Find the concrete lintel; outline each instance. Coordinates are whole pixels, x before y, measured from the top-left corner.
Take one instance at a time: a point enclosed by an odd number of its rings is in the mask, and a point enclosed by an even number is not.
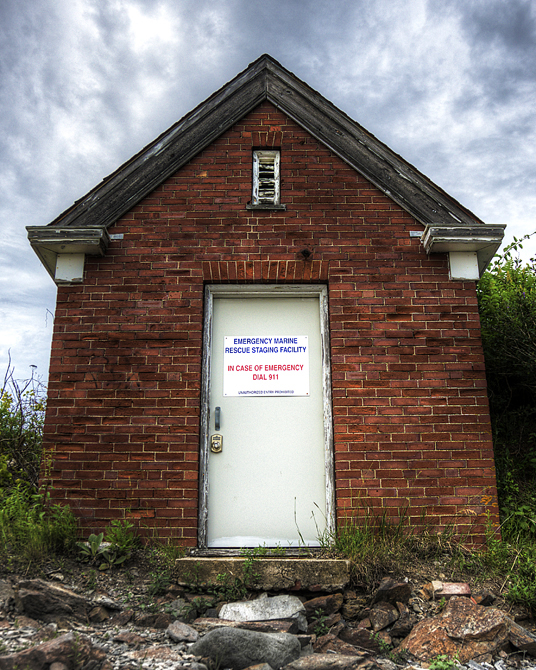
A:
[[[253,590],[287,591],[292,590],[299,590],[323,592],[334,592],[342,589],[350,583],[350,562],[346,560],[298,558],[260,558],[254,561],[253,572],[259,576],[255,584],[245,584]],[[240,557],[207,558],[203,557],[188,557],[176,560],[178,583],[183,586],[194,587],[201,584],[216,585],[222,583],[218,576],[228,574],[231,579],[237,578],[244,580],[244,564],[252,559]]]

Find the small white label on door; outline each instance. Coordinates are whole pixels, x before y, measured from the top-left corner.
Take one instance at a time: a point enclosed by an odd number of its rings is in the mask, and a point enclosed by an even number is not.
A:
[[[223,375],[223,396],[309,396],[309,357],[308,336],[224,336]]]

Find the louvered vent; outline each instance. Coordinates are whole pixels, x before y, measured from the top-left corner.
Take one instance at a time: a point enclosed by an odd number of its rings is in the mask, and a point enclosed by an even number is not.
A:
[[[280,151],[254,151],[253,158],[253,205],[278,205],[280,201],[280,172],[279,168],[280,164]]]

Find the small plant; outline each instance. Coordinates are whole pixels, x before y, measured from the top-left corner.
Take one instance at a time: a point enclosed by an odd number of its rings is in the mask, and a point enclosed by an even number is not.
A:
[[[135,550],[139,545],[139,538],[135,527],[133,523],[127,520],[123,520],[113,519],[106,531],[105,537],[105,541],[110,543],[119,556],[123,556],[130,557]]]
[[[150,583],[148,587],[148,593],[152,596],[159,596],[164,594],[171,583],[171,577],[169,571],[165,570],[157,570],[150,573]]]
[[[458,658],[453,659],[444,654],[443,655],[439,655],[432,660],[429,666],[429,670],[453,670],[459,666]]]
[[[79,549],[79,553],[82,561],[89,561],[92,565],[103,552],[105,550],[102,546],[104,535],[101,531],[99,535],[91,534],[86,542],[76,542]]]
[[[313,632],[319,637],[328,633],[329,631],[329,627],[326,622],[328,618],[325,613],[322,609],[317,609],[314,613],[314,625]]]

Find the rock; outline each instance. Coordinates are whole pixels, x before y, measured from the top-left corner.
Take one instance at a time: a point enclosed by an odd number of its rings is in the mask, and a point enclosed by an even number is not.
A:
[[[354,646],[336,637],[335,635],[328,633],[318,638],[313,644],[314,653],[323,653],[332,652],[340,654],[353,656],[362,655]]]
[[[96,623],[101,623],[109,618],[108,612],[106,608],[102,606],[96,606],[90,610],[88,617],[91,622]]]
[[[498,610],[477,606],[468,598],[452,598],[442,614],[432,619],[426,619],[418,623],[400,646],[422,661],[428,661],[439,655],[455,656],[462,663],[496,652],[503,647],[507,640],[507,632],[506,615]]]
[[[190,649],[190,653],[203,657],[207,656],[218,662],[221,667],[230,668],[234,670],[240,670],[259,663],[267,663],[276,670],[298,658],[302,648],[296,637],[285,633],[269,634],[234,628],[220,628],[211,631],[195,643]]]
[[[125,633],[120,633],[114,636],[113,639],[116,642],[123,643],[134,647],[144,643],[147,641],[146,638],[133,632],[123,632]]]
[[[507,628],[505,614],[499,610],[482,607],[474,604],[471,600],[464,598],[455,598],[449,602],[440,618],[444,619],[446,631],[450,637],[461,641],[474,640],[488,641],[497,639],[498,636],[506,637]]]
[[[305,610],[303,603],[295,596],[282,595],[273,597],[262,597],[255,600],[230,603],[224,605],[220,611],[220,618],[235,621],[253,621],[290,618],[298,613],[303,613]]]
[[[305,609],[301,601],[296,596],[286,595],[271,597],[262,597],[252,601],[246,601],[226,604],[221,608],[219,616],[221,619],[225,619],[233,621],[260,621],[288,619],[295,619],[298,623],[298,628],[304,632],[307,630],[307,623],[304,614]]]
[[[380,602],[375,604],[371,610],[369,616],[374,632],[380,631],[396,621],[399,617],[399,613],[397,608],[389,602]]]
[[[402,603],[397,603],[397,609],[399,613],[399,617],[390,630],[390,635],[397,637],[406,637],[411,631],[416,622],[416,617],[411,613],[406,605]]]
[[[334,653],[320,654],[315,654],[304,656],[290,663],[286,666],[285,670],[381,670],[379,666],[371,660],[362,658],[364,656],[351,656]]]
[[[39,579],[24,581],[19,585],[19,589],[15,596],[15,602],[17,611],[33,618],[49,622],[56,621],[64,617],[72,617],[83,621],[87,620],[87,612],[90,607],[88,601],[83,597],[78,595],[72,591],[56,584],[51,584]]]
[[[321,616],[317,619],[314,619],[310,621],[307,628],[307,632],[310,634],[315,633],[320,635],[328,631],[333,632],[331,629],[341,623],[342,618],[340,613],[336,613],[329,616]],[[343,628],[345,624],[341,624],[341,628]]]
[[[359,648],[369,650],[378,654],[381,650],[380,645],[377,639],[371,631],[361,627],[355,628],[345,627],[339,634],[340,639]]]
[[[443,582],[438,580],[434,580],[426,584],[422,587],[421,592],[424,598],[428,600],[433,599],[435,593],[440,591],[443,587]]]
[[[437,600],[442,598],[449,599],[455,596],[471,596],[471,589],[467,583],[452,583],[435,580],[422,586],[422,592],[427,600],[433,599]]]
[[[22,668],[26,670],[45,670],[54,663],[61,664],[70,670],[87,665],[94,662],[90,667],[95,667],[103,661],[106,655],[104,651],[91,643],[90,639],[84,635],[80,635],[70,632],[59,637],[26,650],[0,657],[0,670],[16,670]]]
[[[273,670],[271,666],[269,664],[265,663],[260,663],[249,667],[247,670]]]
[[[508,631],[508,640],[514,647],[520,651],[525,652],[533,656],[536,656],[536,636],[507,617]]]
[[[287,620],[282,621],[272,620],[264,622],[240,622],[206,617],[208,618],[198,618],[192,623],[199,632],[206,632],[215,628],[228,627],[232,627],[269,633],[284,632],[293,634],[298,633],[298,628],[297,621]]]
[[[477,594],[473,594],[473,598],[476,604],[486,606],[493,604],[497,597],[493,592],[487,589],[484,589]]]
[[[13,588],[10,583],[6,580],[0,580],[0,609],[6,609],[10,600],[15,597],[15,592]]]
[[[165,629],[172,623],[173,619],[169,614],[156,613],[150,614],[143,614],[143,613],[135,617],[134,623],[137,627],[141,627],[161,629]]]
[[[314,617],[318,618],[317,614],[328,615],[338,613],[342,606],[344,599],[342,594],[332,594],[334,595],[329,595],[318,597],[303,603],[307,617],[309,618]]]
[[[388,602],[394,605],[397,602],[408,603],[411,596],[411,585],[406,582],[397,582],[387,577],[381,581],[378,589],[374,595],[372,600],[372,604],[380,602]]]
[[[178,662],[183,661],[182,654],[173,648],[167,645],[159,645],[155,644],[133,652],[131,652],[131,658],[145,662],[150,659],[172,662]],[[139,668],[139,664],[135,667]]]
[[[169,625],[166,631],[166,636],[175,642],[196,642],[199,637],[199,633],[193,628],[179,621],[175,621]]]
[[[108,597],[103,595],[96,596],[98,597],[93,598],[93,602],[95,605],[104,607],[110,610],[122,610],[122,606],[120,604]]]
[[[467,583],[443,583],[442,587],[439,591],[435,592],[434,597],[437,599],[445,598],[447,600],[455,596],[471,596],[471,589]]]

